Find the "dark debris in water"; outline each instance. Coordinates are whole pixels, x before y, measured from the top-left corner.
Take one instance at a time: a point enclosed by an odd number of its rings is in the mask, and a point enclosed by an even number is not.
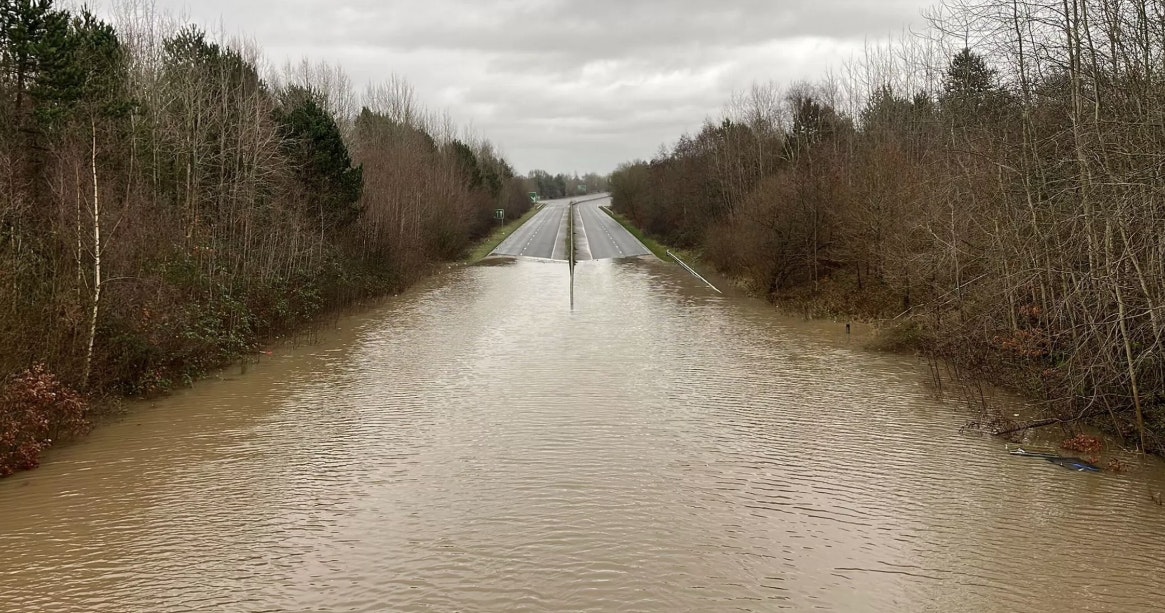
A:
[[[1080,472],[1101,472],[1100,468],[1091,462],[1079,458],[1062,456],[1054,454],[1038,452],[1030,452],[1018,447],[1018,449],[1008,451],[1012,455],[1042,459],[1049,462],[1068,469]]]

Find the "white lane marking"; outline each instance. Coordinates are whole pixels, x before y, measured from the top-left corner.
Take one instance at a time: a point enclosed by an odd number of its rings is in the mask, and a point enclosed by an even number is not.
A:
[[[556,207],[546,206],[532,219],[515,231],[494,250],[493,254],[525,256],[540,233],[552,219],[557,219],[559,227],[556,231],[556,242],[561,234],[564,217],[563,212],[569,209],[569,207]],[[522,241],[521,251],[516,253],[505,246]],[[550,256],[546,259],[539,256],[528,256],[540,259],[554,260],[553,247]],[[560,209],[557,217],[550,212],[555,208]],[[527,238],[522,240],[523,235]]]
[[[592,250],[588,248],[591,246],[591,239],[587,238],[586,231],[586,219],[583,218],[583,211],[579,211],[579,227],[583,228],[583,240],[585,240],[587,245],[587,252]],[[591,256],[594,258],[594,255]]]
[[[536,226],[532,224],[541,216],[543,211],[539,211],[534,217],[518,228],[500,244],[494,250],[491,254],[506,255],[514,254],[507,245],[518,242],[528,228],[534,228],[535,235],[545,222],[544,220]],[[524,255],[525,251],[528,247],[531,239],[527,239],[525,245],[522,250],[518,255]]]
[[[613,237],[608,228],[606,224],[605,224],[600,221],[599,224],[601,228],[607,236],[612,245],[618,251],[621,256],[625,255],[623,251]],[[592,213],[597,214],[597,207],[592,207]]]
[[[554,251],[556,250],[560,240],[563,225],[561,221],[564,216],[563,215],[559,215],[558,229],[555,236],[555,240],[552,246],[550,256],[553,260],[554,256]]]
[[[547,215],[539,215],[543,218],[531,235],[527,240],[520,254],[518,255],[524,255],[529,248],[531,244],[541,230],[547,222]]]
[[[590,249],[589,244],[589,239],[586,230],[586,226],[584,217],[580,208],[579,213],[579,224],[582,229],[583,235],[583,239],[584,243],[587,247],[587,251],[588,259],[593,259],[593,253]]]
[[[634,255],[647,255],[652,252],[640,241],[620,224],[610,215],[598,210],[603,207],[596,204],[594,207],[597,215],[601,213],[600,217],[604,220],[604,229],[611,228],[615,228],[616,233],[622,233],[622,235],[630,239],[630,241],[641,246],[641,249],[636,249]],[[626,252],[624,252],[618,242],[614,239],[609,230],[607,230],[608,235],[611,239],[613,243],[619,251],[621,255],[626,256]]]

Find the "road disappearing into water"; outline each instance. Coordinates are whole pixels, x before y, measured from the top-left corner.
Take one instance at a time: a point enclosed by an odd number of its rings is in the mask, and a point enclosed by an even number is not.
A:
[[[620,224],[599,208],[611,204],[610,196],[597,196],[589,200],[563,199],[547,201],[539,212],[519,228],[497,247],[491,255],[563,260],[568,260],[569,216],[572,201],[578,203],[574,206],[575,224],[575,247],[577,260],[589,260],[610,259],[651,255],[650,251]]]
[[[567,260],[567,242],[569,199],[547,200],[539,212],[515,231],[494,250],[491,255],[510,256],[563,260]]]
[[[652,255],[651,251],[644,246],[640,241],[609,215],[599,208],[611,205],[611,199],[607,197],[581,203],[576,206],[576,227],[579,231],[576,240],[577,251],[576,256],[578,260],[595,260]]]

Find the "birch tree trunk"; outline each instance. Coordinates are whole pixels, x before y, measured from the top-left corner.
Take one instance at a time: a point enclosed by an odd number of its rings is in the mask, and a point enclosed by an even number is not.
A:
[[[83,387],[88,388],[90,378],[102,289],[102,251],[100,217],[98,173],[97,166],[97,139],[95,119],[91,119],[92,146],[91,151],[91,163],[93,186],[92,213],[92,223],[94,247],[93,253],[94,279],[89,331],[82,382]]]

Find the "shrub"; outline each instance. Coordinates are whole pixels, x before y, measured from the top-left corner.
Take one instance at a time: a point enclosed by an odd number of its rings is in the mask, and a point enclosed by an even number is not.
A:
[[[1098,438],[1084,434],[1080,434],[1072,438],[1066,440],[1061,443],[1061,448],[1072,451],[1089,454],[1095,454],[1100,453],[1103,449],[1103,442]]]
[[[80,394],[65,385],[40,363],[11,378],[0,389],[0,477],[8,476],[17,471],[35,468],[39,465],[40,454],[56,441],[83,434],[90,428],[86,415],[89,405]]]

